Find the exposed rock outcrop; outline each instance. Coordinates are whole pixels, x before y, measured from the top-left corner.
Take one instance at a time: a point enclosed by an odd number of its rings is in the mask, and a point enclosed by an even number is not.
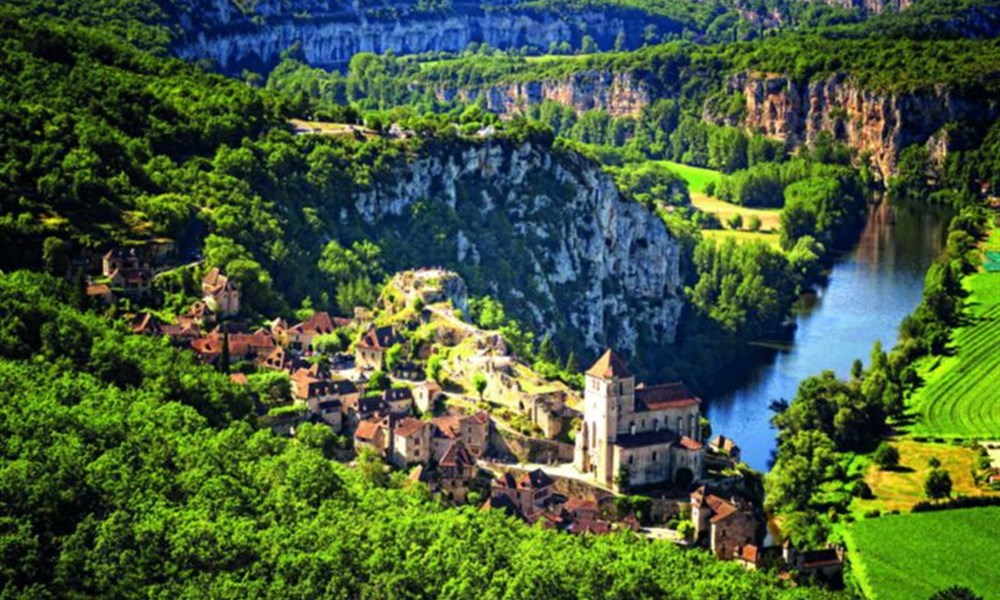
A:
[[[624,34],[624,47],[628,49],[640,47],[648,33],[658,36],[680,31],[681,25],[669,19],[627,9],[568,11],[498,7],[471,2],[457,3],[454,9],[446,12],[427,12],[416,10],[414,3],[401,2],[380,7],[369,7],[356,3],[343,5],[326,0],[260,1],[244,14],[232,0],[190,0],[192,9],[177,16],[184,34],[173,49],[179,57],[189,60],[210,59],[224,72],[238,72],[242,68],[264,68],[278,63],[281,53],[298,43],[306,61],[315,66],[345,65],[355,53],[366,52],[407,54],[437,51],[456,52],[464,50],[472,43],[486,43],[501,50],[532,46],[543,51],[551,45],[566,42],[579,49],[584,34],[591,36],[602,50],[612,49],[619,34]]]
[[[482,94],[486,100],[486,107],[491,111],[503,114],[524,112],[528,107],[547,101],[553,101],[571,107],[578,113],[594,110],[604,110],[614,117],[627,116],[638,116],[644,106],[651,102],[651,93],[645,82],[634,73],[626,71],[615,73],[605,70],[590,70],[570,74],[566,78],[493,85],[483,88],[464,88],[440,87],[437,91],[438,98],[447,102],[457,97],[464,101],[474,101]]]
[[[682,305],[678,246],[660,219],[635,202],[623,200],[610,177],[595,164],[574,153],[550,151],[536,144],[494,140],[425,150],[398,167],[393,176],[356,195],[353,204],[365,227],[418,247],[412,261],[439,260],[463,275],[475,294],[493,293],[536,331],[553,331],[594,354],[608,345],[634,352],[645,343],[672,342]],[[425,239],[445,253],[429,259],[431,249]],[[344,226],[353,217],[343,214]],[[432,220],[419,215],[435,214]]]
[[[730,92],[742,92],[746,101],[745,128],[785,141],[792,149],[810,143],[824,130],[862,153],[870,153],[872,163],[884,178],[894,174],[900,151],[910,144],[924,143],[947,123],[958,121],[987,123],[997,118],[1000,100],[972,91],[959,91],[940,86],[904,92],[865,90],[845,75],[835,75],[807,82],[797,82],[786,76],[769,74],[742,74],[731,79],[729,83]]]

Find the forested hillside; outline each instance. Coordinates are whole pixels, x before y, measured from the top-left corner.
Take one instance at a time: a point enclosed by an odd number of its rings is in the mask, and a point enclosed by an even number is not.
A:
[[[817,589],[786,589],[776,578],[715,560],[709,554],[640,539],[629,534],[592,538],[527,527],[498,511],[443,509],[419,485],[401,488],[401,477],[388,475],[382,462],[361,462],[359,469],[348,469],[323,456],[333,434],[323,427],[305,425],[294,440],[253,428],[246,392],[218,373],[160,340],[127,334],[124,327],[78,310],[71,287],[51,277],[21,272],[0,277],[0,310],[5,316],[0,336],[0,387],[5,390],[0,416],[0,596],[26,598],[75,597],[148,597],[553,598],[694,597],[759,598],[834,597]]]

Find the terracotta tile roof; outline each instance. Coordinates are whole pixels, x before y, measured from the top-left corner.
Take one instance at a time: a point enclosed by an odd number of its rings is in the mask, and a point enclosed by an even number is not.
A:
[[[752,544],[747,544],[749,545],[744,546],[740,552],[739,557],[746,561],[756,564],[758,560],[759,556],[759,550],[757,546]]]
[[[382,423],[377,420],[366,420],[359,422],[355,431],[354,437],[358,439],[370,441],[374,440],[377,436]]]
[[[248,383],[247,376],[242,373],[234,373],[230,375],[230,380],[234,383],[240,385],[247,385]]]
[[[682,436],[680,440],[680,446],[687,450],[695,451],[703,449],[703,445],[699,442],[687,436]]]
[[[651,411],[699,405],[702,401],[690,392],[682,382],[674,382],[652,386],[639,385],[635,390],[636,411]]]
[[[481,410],[467,418],[480,425],[487,425],[490,421],[490,417],[489,413],[484,410]]]
[[[738,513],[738,511],[735,506],[727,502],[719,506],[718,512],[710,518],[710,523],[718,523],[723,521]]]
[[[452,443],[439,462],[439,466],[449,468],[459,468],[476,465],[476,461],[463,442],[459,440]]]
[[[102,296],[111,293],[111,289],[108,285],[104,284],[92,284],[87,286],[86,291],[86,296]]]
[[[336,329],[336,326],[328,313],[324,311],[315,311],[309,318],[293,327],[292,329],[305,332],[325,334],[330,333]]]
[[[599,520],[582,519],[573,522],[568,528],[569,533],[582,534],[604,535],[612,532],[611,523]]]
[[[459,417],[451,415],[444,415],[446,416],[437,417],[431,420],[435,428],[434,433],[436,437],[444,437],[454,439],[460,437],[460,421]]]
[[[587,374],[598,378],[607,379],[613,377],[623,378],[632,376],[624,361],[619,357],[609,348],[588,370]]]
[[[398,336],[392,327],[385,327],[379,328],[371,327],[363,336],[358,343],[358,347],[373,349],[387,349],[398,342]]]
[[[587,511],[598,512],[599,508],[598,502],[594,499],[580,496],[574,496],[567,501],[564,506],[565,510],[570,512],[583,511]]]
[[[408,417],[407,418],[401,419],[393,430],[394,435],[398,435],[404,437],[408,437],[421,431],[427,424],[427,423],[419,419]]]

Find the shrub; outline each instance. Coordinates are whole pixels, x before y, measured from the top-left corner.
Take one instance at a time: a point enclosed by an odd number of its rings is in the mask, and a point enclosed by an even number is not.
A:
[[[899,453],[897,449],[886,442],[882,442],[873,454],[873,460],[879,465],[880,469],[885,470],[891,469],[897,467],[899,463]]]

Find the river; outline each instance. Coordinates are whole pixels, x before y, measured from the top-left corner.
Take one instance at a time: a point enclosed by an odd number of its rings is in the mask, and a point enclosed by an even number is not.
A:
[[[808,295],[799,303],[794,316],[797,326],[792,343],[782,348],[752,348],[760,360],[740,387],[707,399],[707,415],[711,422],[714,435],[720,433],[734,439],[741,447],[743,460],[756,469],[764,471],[769,469],[776,443],[769,405],[773,399],[792,400],[802,379],[829,369],[846,378],[855,358],[860,358],[867,364],[872,344],[879,339],[887,350],[895,344],[899,324],[920,302],[926,270],[942,250],[947,223],[946,212],[932,207],[896,206],[883,202],[871,209],[866,225],[855,247],[836,260],[826,285],[815,294]]]

